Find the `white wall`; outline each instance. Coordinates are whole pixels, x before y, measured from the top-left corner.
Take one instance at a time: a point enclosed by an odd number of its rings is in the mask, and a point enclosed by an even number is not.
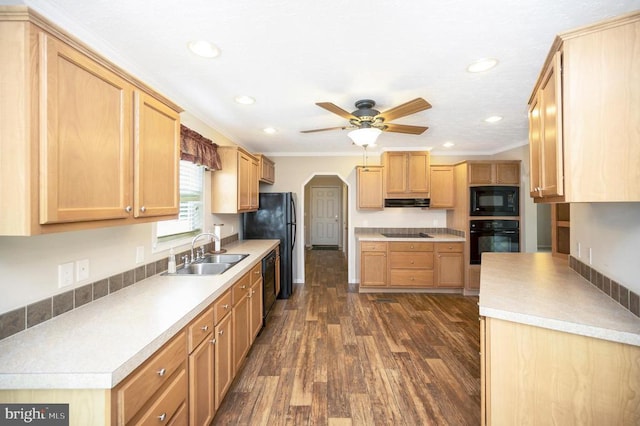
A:
[[[638,294],[640,294],[640,203],[573,203],[571,207],[571,255],[577,258],[585,264],[589,264],[589,248],[592,254],[592,267]],[[578,242],[582,246],[578,255]]]

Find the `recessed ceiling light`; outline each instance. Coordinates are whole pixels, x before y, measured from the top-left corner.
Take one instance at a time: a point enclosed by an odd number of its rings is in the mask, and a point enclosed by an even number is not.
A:
[[[477,73],[486,71],[493,68],[498,64],[498,60],[493,58],[486,58],[475,61],[467,67],[467,71],[471,73]]]
[[[455,144],[452,142],[445,142],[443,145],[444,147],[449,148],[454,146]]]
[[[499,121],[503,119],[503,117],[499,116],[495,115],[497,116],[491,116],[485,119],[484,121],[488,123],[494,123]]]
[[[219,56],[220,52],[219,48],[212,43],[204,40],[197,40],[195,41],[190,41],[188,44],[188,48],[195,54],[202,57],[209,58],[214,58]]]
[[[240,95],[240,96],[235,97],[235,102],[245,105],[250,105],[255,103],[255,99],[249,96],[244,95]]]
[[[277,133],[277,129],[276,129],[272,127],[267,127],[263,129],[263,132],[267,134],[273,134]]]

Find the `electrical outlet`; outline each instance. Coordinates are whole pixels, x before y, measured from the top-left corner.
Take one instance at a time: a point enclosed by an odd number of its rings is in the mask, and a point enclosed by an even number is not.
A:
[[[136,263],[139,263],[137,264],[144,262],[144,246],[138,246],[136,249]]]
[[[592,248],[588,248],[589,265],[592,265]]]
[[[84,260],[80,260],[76,261],[76,274],[77,280],[78,282],[89,279],[89,259],[82,259]]]
[[[59,288],[65,287],[73,284],[74,280],[74,265],[73,261],[68,263],[60,264],[58,266],[58,284]]]
[[[581,258],[581,245],[579,241],[577,244],[577,257],[580,258]]]

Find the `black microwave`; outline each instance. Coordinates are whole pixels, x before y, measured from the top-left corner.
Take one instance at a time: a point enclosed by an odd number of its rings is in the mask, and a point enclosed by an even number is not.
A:
[[[470,187],[470,216],[519,216],[519,187],[511,186],[478,186],[476,187]]]

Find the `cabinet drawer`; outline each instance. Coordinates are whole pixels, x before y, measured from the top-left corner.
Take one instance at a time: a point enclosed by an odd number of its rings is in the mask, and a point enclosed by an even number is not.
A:
[[[440,243],[436,244],[436,251],[441,253],[448,252],[463,252],[464,247],[464,243]]]
[[[254,284],[262,278],[262,263],[260,262],[254,266],[251,270],[250,273],[251,278],[251,282],[252,286]]]
[[[250,276],[248,272],[234,284],[232,289],[233,295],[233,305],[237,304],[242,298],[248,295],[250,287]]]
[[[433,252],[391,252],[389,257],[390,261],[390,268],[415,269],[433,269]]]
[[[207,335],[213,332],[214,320],[214,308],[210,307],[192,322],[188,327],[188,352],[191,353],[204,339]]]
[[[173,424],[181,424],[178,417],[174,423],[173,420],[174,414],[177,417],[182,406],[186,404],[187,394],[187,376],[186,369],[183,368],[178,374],[175,379],[162,393],[136,424],[139,425],[157,425],[166,422],[171,419]]]
[[[389,251],[403,251],[407,252],[412,251],[429,251],[427,252],[433,251],[434,247],[434,243],[418,242],[389,242]]]
[[[387,249],[387,243],[385,242],[379,242],[375,241],[377,242],[361,242],[360,246],[360,250],[363,251],[386,251]]]
[[[214,324],[217,325],[232,309],[232,295],[231,291],[227,291],[226,293],[221,296],[215,301],[213,305],[214,315]]]
[[[434,279],[433,270],[417,269],[390,269],[390,286],[409,287],[432,287],[434,284]]]
[[[118,391],[118,403],[122,410],[120,418],[126,423],[130,420],[151,397],[155,392],[168,382],[168,381],[180,368],[184,369],[184,365],[186,358],[186,336],[183,331],[172,341],[148,360],[144,365],[142,369],[126,380],[122,386]]]

